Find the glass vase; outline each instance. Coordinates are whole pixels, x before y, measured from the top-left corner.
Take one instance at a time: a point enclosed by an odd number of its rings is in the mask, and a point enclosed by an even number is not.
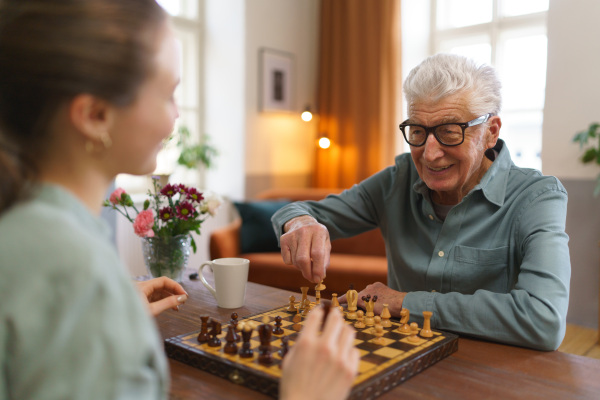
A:
[[[182,282],[184,270],[187,266],[191,245],[191,239],[190,235],[176,235],[178,236],[142,238],[142,249],[145,264],[152,278],[163,276],[168,277],[180,283]]]

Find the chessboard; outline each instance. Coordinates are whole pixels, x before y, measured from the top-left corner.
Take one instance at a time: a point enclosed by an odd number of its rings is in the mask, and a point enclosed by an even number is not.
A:
[[[432,337],[408,340],[411,334],[397,332],[400,325],[398,320],[390,319],[392,327],[384,328],[384,344],[375,344],[372,340],[376,338],[373,326],[356,330],[355,346],[360,352],[359,370],[354,382],[349,399],[374,399],[458,350],[458,336],[434,329]],[[279,381],[282,375],[280,350],[283,336],[287,337],[287,344],[291,349],[302,327],[303,320],[297,324],[293,322],[294,313],[287,310],[285,306],[244,318],[238,322],[257,327],[269,319],[272,326],[277,316],[281,317],[282,334],[271,336],[272,364],[264,365],[258,362],[258,348],[260,344],[257,330],[253,329],[250,344],[255,354],[249,358],[244,358],[237,354],[229,355],[224,350],[224,346],[212,347],[197,340],[200,330],[170,338],[165,340],[165,350],[169,357],[275,398],[278,396]],[[228,329],[226,327],[218,336],[224,344]],[[356,321],[346,320],[350,325]]]

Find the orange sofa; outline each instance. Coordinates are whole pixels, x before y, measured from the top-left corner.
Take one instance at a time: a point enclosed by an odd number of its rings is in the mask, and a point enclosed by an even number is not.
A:
[[[361,290],[369,284],[378,281],[387,283],[387,264],[384,241],[379,230],[375,229],[350,238],[340,239],[332,241],[332,249],[329,268],[324,282],[327,288],[322,294],[322,298],[330,298],[332,293],[344,294],[348,289],[350,284],[354,285],[355,289]],[[242,257],[250,260],[249,281],[297,292],[301,286],[310,286],[312,293],[313,284],[303,278],[302,274],[293,266],[283,264],[280,252],[276,248],[269,251],[254,252],[253,250],[242,252],[241,234],[243,221],[241,217],[237,217],[233,222],[223,228],[213,231],[210,237],[210,255],[211,259],[227,257]],[[281,200],[293,201],[310,200],[319,200],[330,194],[340,193],[343,189],[330,189],[303,188],[299,189],[272,189],[257,195],[257,201],[248,204],[257,204]],[[273,229],[270,225],[260,229]]]

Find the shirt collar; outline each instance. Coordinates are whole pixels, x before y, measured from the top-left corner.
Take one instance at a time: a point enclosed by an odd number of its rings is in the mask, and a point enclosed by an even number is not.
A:
[[[492,203],[498,206],[502,206],[504,202],[506,190],[507,182],[512,164],[510,154],[502,139],[498,139],[496,146],[492,149],[499,153],[490,167],[486,172],[480,181],[471,191],[471,193],[477,190],[481,190],[487,200]],[[412,187],[414,191],[428,198],[429,189],[419,176]]]

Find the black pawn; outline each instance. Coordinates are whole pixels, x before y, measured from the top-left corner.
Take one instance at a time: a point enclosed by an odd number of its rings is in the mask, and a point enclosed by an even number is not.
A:
[[[199,343],[205,343],[209,340],[208,331],[208,321],[209,317],[207,316],[202,316],[200,317],[201,321],[201,331],[199,334],[197,339]]]
[[[259,339],[261,344],[258,349],[259,351],[258,362],[263,365],[271,365],[274,361],[272,354],[272,349],[270,345],[270,342],[273,331],[271,325],[267,323],[262,323],[258,328]]]
[[[241,338],[239,334],[238,333],[238,314],[235,312],[234,311],[231,315],[230,325],[231,324],[233,324],[234,327],[233,334],[235,338],[235,342],[240,342]]]
[[[285,336],[281,338],[281,349],[279,350],[279,354],[282,359],[283,359],[288,352],[289,348],[289,337],[287,336]]]
[[[239,353],[240,357],[245,358],[249,358],[253,357],[253,351],[251,348],[250,340],[252,335],[252,328],[249,327],[251,326],[246,325],[242,330],[242,334],[241,332],[243,343]]]
[[[280,316],[276,316],[275,319],[275,326],[273,330],[273,334],[277,335],[281,335],[285,332],[284,331],[282,328],[282,317]]]
[[[211,347],[220,347],[221,345],[221,341],[218,337],[218,336],[221,332],[221,324],[215,320],[211,320],[211,330],[209,333],[210,338],[208,341],[208,345]]]
[[[236,354],[238,351],[238,347],[236,343],[236,337],[235,328],[234,324],[230,323],[228,327],[228,332],[225,339],[226,343],[224,347],[224,352],[227,354]]]

